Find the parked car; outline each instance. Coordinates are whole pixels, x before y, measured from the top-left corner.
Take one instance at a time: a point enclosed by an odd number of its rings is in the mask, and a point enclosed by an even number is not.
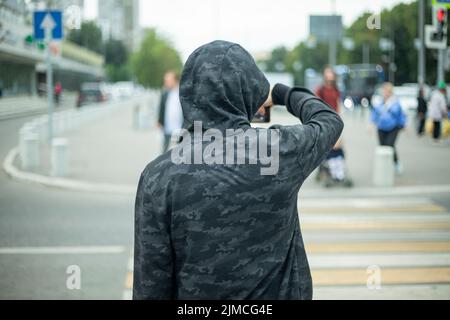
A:
[[[77,103],[77,107],[81,107],[90,104],[104,102],[108,100],[108,97],[106,84],[99,82],[90,82],[86,83],[82,83],[78,94]]]
[[[117,90],[120,99],[127,99],[133,96],[135,93],[136,88],[134,83],[132,82],[122,81],[124,82],[118,82],[114,84],[114,89]]]

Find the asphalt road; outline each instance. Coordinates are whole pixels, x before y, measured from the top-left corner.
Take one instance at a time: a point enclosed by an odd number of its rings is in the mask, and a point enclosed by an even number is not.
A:
[[[13,181],[0,171],[0,248],[8,249],[7,253],[0,251],[0,299],[121,299],[127,274],[127,265],[133,240],[133,198],[125,196],[80,193],[59,190]],[[27,118],[13,119],[0,122],[0,158],[3,160],[9,150],[17,145],[17,132]],[[66,273],[68,266],[79,266],[81,273],[81,290],[69,290],[66,285],[67,278],[71,275]],[[48,252],[43,253],[35,250],[44,247],[48,247]],[[106,246],[120,246],[110,250]],[[79,247],[77,251],[73,252],[73,247]]]
[[[435,298],[450,299],[450,195],[445,193],[408,196],[395,194],[385,197],[370,195],[362,197],[352,197],[351,191],[346,198],[329,199],[326,192],[318,191],[316,196],[308,199],[300,199],[300,216],[315,287],[315,298],[324,299]],[[130,297],[132,273],[130,262],[133,238],[133,197],[67,191],[13,181],[0,171],[0,299],[121,299]],[[17,132],[27,118],[0,121],[0,159],[4,159],[8,151],[17,144]],[[377,266],[381,270],[382,290],[369,290],[366,285],[367,275],[366,269],[370,266]],[[81,288],[71,290],[66,281],[74,278],[66,271],[74,266],[81,271],[80,278]]]

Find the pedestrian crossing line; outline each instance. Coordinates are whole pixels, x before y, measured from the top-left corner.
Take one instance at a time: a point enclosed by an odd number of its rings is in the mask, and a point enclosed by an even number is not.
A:
[[[450,252],[450,241],[420,242],[394,242],[386,241],[384,242],[363,242],[353,243],[355,242],[347,243],[310,243],[305,245],[308,254],[330,253],[334,254],[341,253],[397,253],[412,252],[416,253],[437,252]]]
[[[360,221],[342,221],[344,222],[326,223],[302,223],[302,230],[307,231],[312,231],[335,230],[339,231],[346,230],[359,230],[363,231],[368,230],[450,230],[450,222],[415,222],[393,221],[386,222]]]
[[[129,271],[127,274],[127,275],[125,283],[125,288],[128,289],[132,289],[133,283],[133,272]]]
[[[450,283],[450,267],[440,267],[438,268],[380,268],[380,274],[381,286],[385,285],[406,284],[441,284]],[[366,286],[370,275],[365,268],[357,268],[353,269],[317,269],[311,271],[314,286],[333,286],[356,285],[362,285]]]
[[[0,255],[6,254],[7,255],[48,255],[85,254],[120,254],[126,251],[126,246],[59,246],[47,247],[41,246],[39,247],[0,247]]]
[[[124,300],[132,300],[133,277],[133,270],[134,264],[133,251],[131,251],[127,264],[127,274],[124,282],[124,286],[122,298]]]
[[[406,213],[404,214],[413,213],[419,213],[442,212],[450,214],[445,207],[437,205],[419,205],[417,206],[393,207],[356,207],[352,206],[344,207],[304,207],[300,206],[298,209],[301,214],[311,214],[324,213],[331,214],[354,213]]]
[[[367,208],[376,207],[389,207],[422,206],[434,205],[435,203],[432,199],[416,197],[412,198],[399,197],[391,198],[381,197],[375,198],[363,198],[359,197],[357,198],[339,197],[337,198],[318,198],[314,199],[302,198],[298,199],[299,206],[307,207],[320,208],[326,207],[330,208],[341,207]]]

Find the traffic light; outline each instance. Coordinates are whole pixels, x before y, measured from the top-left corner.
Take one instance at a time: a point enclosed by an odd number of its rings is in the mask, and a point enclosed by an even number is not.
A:
[[[441,7],[436,10],[436,31],[433,35],[434,41],[442,41],[445,35],[446,38],[447,32],[447,9]]]
[[[432,19],[433,25],[425,25],[425,44],[427,48],[432,49],[443,50],[447,49],[447,40],[448,18],[448,12],[446,7],[440,6],[433,6]]]

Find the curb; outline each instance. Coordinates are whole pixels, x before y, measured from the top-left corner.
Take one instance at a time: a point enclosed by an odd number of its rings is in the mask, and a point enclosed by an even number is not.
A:
[[[23,118],[31,116],[44,114],[49,111],[46,110],[48,109],[37,109],[35,110],[29,110],[22,112],[10,113],[4,114],[0,114],[0,121],[12,120],[13,119]]]
[[[117,184],[97,183],[71,179],[54,177],[23,171],[14,166],[15,159],[18,155],[18,147],[11,149],[3,162],[3,168],[7,175],[13,179],[55,188],[85,192],[92,192],[123,195],[135,195],[138,186]],[[450,185],[427,185],[422,186],[406,186],[390,188],[383,188],[365,187],[354,189],[350,192],[347,190],[305,190],[300,192],[300,198],[312,198],[351,197],[360,196],[364,197],[371,196],[407,196],[442,193],[450,193]]]
[[[13,179],[55,188],[70,190],[74,191],[91,192],[127,195],[135,195],[138,186],[101,183],[95,183],[71,179],[54,177],[23,171],[14,166],[14,161],[18,154],[18,146],[9,151],[8,154],[3,162],[3,168],[7,175]]]

